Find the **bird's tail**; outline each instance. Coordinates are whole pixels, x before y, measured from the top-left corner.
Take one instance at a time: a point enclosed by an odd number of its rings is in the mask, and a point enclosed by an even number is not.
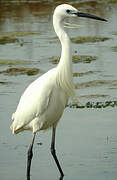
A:
[[[13,134],[17,134],[22,131],[21,128],[22,130],[22,125],[16,125],[15,114],[14,112],[12,115],[12,118],[13,122],[10,127],[10,128]]]
[[[15,127],[15,123],[13,122],[10,127],[11,130],[13,134],[17,134],[22,131],[23,131],[22,126],[18,127],[20,126]]]

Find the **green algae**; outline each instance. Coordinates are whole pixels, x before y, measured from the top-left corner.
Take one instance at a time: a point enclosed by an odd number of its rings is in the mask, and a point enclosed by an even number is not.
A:
[[[113,34],[111,35],[115,35],[116,36],[117,35],[117,31],[115,31],[111,33]]]
[[[105,4],[107,3],[109,4],[113,4],[117,3],[117,0],[102,0],[102,3],[106,3]]]
[[[0,44],[4,44],[11,43],[19,42],[18,38],[17,38],[10,36],[3,36],[1,37],[0,38]]]
[[[93,71],[89,71],[87,72],[83,72],[77,73],[79,72],[73,72],[73,77],[82,77],[86,75],[89,75],[95,73]]]
[[[24,31],[20,31],[18,32],[4,32],[0,33],[1,39],[3,37],[7,37],[11,38],[19,36],[25,36],[32,35],[36,35],[40,34],[40,32],[36,32]]]
[[[74,55],[76,56],[72,56],[72,59],[73,63],[77,63],[81,62],[85,63],[89,63],[98,59],[98,57],[96,56],[86,56],[84,55],[80,56]]]
[[[109,97],[109,95],[103,94],[91,94],[89,95],[83,95],[79,97],[84,98],[88,98],[89,99],[94,98],[98,99],[96,98],[105,98]]]
[[[112,39],[108,37],[104,37],[92,36],[88,36],[86,37],[79,37],[71,38],[71,41],[74,43],[80,43],[78,44],[83,43],[92,43],[99,42],[103,42],[107,40],[108,40]]]
[[[68,105],[69,108],[80,108],[78,109],[89,108],[93,109],[96,108],[94,109],[98,108],[96,109],[102,108],[113,107],[117,107],[117,101],[110,101],[100,102],[102,101],[98,102],[91,102],[89,101],[83,105],[79,105],[79,103],[73,103]]]
[[[51,62],[53,64],[58,64],[60,59],[59,57],[53,57],[55,56],[49,58],[49,62]]]
[[[117,52],[117,46],[113,46],[115,47],[111,47],[111,48],[113,52]]]
[[[72,56],[72,59],[73,63],[78,63],[82,62],[85,63],[89,63],[98,59],[98,57],[96,56],[90,56],[80,55],[82,56],[74,55],[76,56]],[[58,64],[60,59],[59,57],[52,57],[48,59],[50,60],[49,61],[53,64]]]
[[[85,88],[94,87],[106,85],[112,86],[113,84],[117,83],[117,81],[115,80],[94,80],[86,82],[82,83],[79,83],[75,84],[75,88],[77,89],[81,88]]]
[[[0,66],[3,65],[25,65],[33,63],[29,61],[27,61],[23,60],[25,61],[21,60],[16,61],[10,60],[0,60]]]
[[[0,85],[7,85],[11,83],[11,82],[0,81]]]
[[[18,68],[9,68],[3,71],[0,71],[0,75],[1,74],[12,76],[20,75],[24,74],[29,75],[29,76],[38,74],[40,71],[39,69],[35,68],[27,68],[22,67]]]
[[[2,44],[12,43],[19,42],[20,44],[20,40],[17,38],[20,36],[24,36],[33,35],[40,34],[40,32],[25,32],[21,31],[23,32],[6,32],[0,33],[0,44],[4,45]]]

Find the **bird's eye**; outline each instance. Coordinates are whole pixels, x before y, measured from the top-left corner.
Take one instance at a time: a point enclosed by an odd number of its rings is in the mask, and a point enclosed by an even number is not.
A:
[[[66,11],[69,15],[70,11],[68,8]]]

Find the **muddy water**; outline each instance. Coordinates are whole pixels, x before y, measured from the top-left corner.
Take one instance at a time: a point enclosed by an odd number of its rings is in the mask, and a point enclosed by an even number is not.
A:
[[[55,66],[48,59],[54,56],[56,57],[60,56],[61,47],[57,39],[52,26],[52,12],[56,4],[39,4],[35,3],[29,4],[15,4],[0,4],[0,37],[9,37],[16,38],[18,41],[0,44],[0,60],[11,61],[27,61],[27,64],[7,65],[8,64],[0,65],[0,72],[9,68],[23,67],[28,68],[40,68],[40,73],[34,76],[20,75],[15,76],[13,75],[0,74],[0,144],[0,179],[5,180],[22,180],[26,179],[25,173],[26,171],[26,153],[31,137],[31,133],[29,132],[23,133],[16,136],[12,135],[9,129],[11,122],[11,115],[15,110],[17,104],[21,94],[27,85],[43,73]],[[57,141],[56,145],[58,154],[65,173],[64,179],[69,180],[88,180],[97,179],[116,180],[117,178],[117,121],[116,119],[117,115],[116,108],[109,107],[104,109],[73,109],[67,108],[58,127],[57,134]],[[85,3],[76,4],[74,5],[82,10],[102,16],[110,20],[106,23],[100,22],[96,22],[92,20],[82,19],[68,20],[68,22],[80,24],[81,27],[77,29],[66,29],[71,37],[98,36],[111,38],[109,40],[101,42],[91,42],[76,44],[72,42],[72,51],[74,56],[77,55],[95,56],[99,57],[95,61],[87,62],[73,63],[73,72],[82,73],[82,76],[78,77],[74,77],[74,81],[77,86],[76,92],[82,104],[88,101],[98,101],[117,100],[117,75],[116,71],[117,63],[117,12],[117,4],[98,4],[94,2],[90,3]],[[52,180],[58,179],[59,175],[49,151],[50,144],[51,132],[47,131],[48,132],[38,134],[35,142],[34,153],[34,158],[32,164],[31,179]],[[42,142],[42,146],[38,145],[38,142]]]

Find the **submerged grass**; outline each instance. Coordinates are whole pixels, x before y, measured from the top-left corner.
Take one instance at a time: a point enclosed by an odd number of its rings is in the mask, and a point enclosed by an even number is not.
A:
[[[117,46],[115,46],[111,48],[113,52],[117,52]]]
[[[91,101],[88,102],[84,105],[79,105],[79,103],[77,103],[69,104],[68,107],[73,108],[93,108],[91,109],[98,108],[102,108],[113,107],[117,107],[117,101],[112,101],[98,102],[89,102]]]
[[[7,85],[11,83],[11,82],[0,81],[0,85]]]
[[[102,0],[102,3],[109,3],[113,4],[117,3],[117,0]]]
[[[3,36],[1,37],[0,38],[0,44],[4,44],[11,43],[19,42],[18,38],[17,38],[10,36]]]
[[[117,83],[117,81],[115,80],[91,80],[93,81],[89,81],[84,83],[79,83],[75,84],[75,88],[77,89],[82,88],[94,87],[106,85],[113,86],[113,84]]]
[[[80,72],[82,73],[75,72],[73,73],[73,77],[81,77],[87,75],[93,74],[95,72],[91,71],[87,71],[89,72]]]
[[[72,59],[73,63],[77,63],[81,62],[85,63],[89,63],[93,61],[98,59],[98,57],[96,56],[86,56],[84,55],[80,56],[74,55],[76,56],[72,56]]]
[[[50,56],[49,61],[53,64],[58,64],[60,59],[59,57],[53,57],[55,56],[51,57]]]
[[[79,37],[71,38],[71,41],[74,43],[92,43],[99,42],[103,42],[112,38],[107,37],[103,37],[93,36],[88,36],[86,37]]]
[[[40,32],[32,32],[28,31],[30,32],[26,31],[20,31],[18,32],[4,32],[0,33],[0,36],[6,36],[10,37],[19,36],[24,36],[31,35],[40,34]]]
[[[0,33],[0,44],[4,45],[3,44],[11,43],[20,42],[20,39],[19,41],[18,36],[24,36],[31,35],[40,34],[40,32],[7,32],[3,33]]]
[[[1,71],[0,70],[0,74],[9,75],[10,76],[15,75],[13,76],[25,74],[29,75],[29,76],[38,74],[40,71],[39,69],[35,68],[27,68],[21,67],[19,68],[8,68],[7,70]]]
[[[83,98],[87,98],[90,99],[95,98],[93,99],[97,98],[95,99],[100,98],[106,98],[110,96],[106,94],[91,94],[89,95],[83,95],[79,97]]]
[[[25,61],[21,60],[17,61],[9,60],[0,60],[0,66],[3,65],[22,65],[31,64],[33,62],[27,61],[23,60]]]
[[[76,56],[72,56],[72,59],[73,63],[79,63],[81,62],[85,63],[89,63],[93,61],[98,59],[98,57],[96,56],[86,56],[84,55],[80,56],[74,55]],[[49,61],[53,64],[58,64],[60,59],[59,57],[51,57],[50,59],[49,57]]]

